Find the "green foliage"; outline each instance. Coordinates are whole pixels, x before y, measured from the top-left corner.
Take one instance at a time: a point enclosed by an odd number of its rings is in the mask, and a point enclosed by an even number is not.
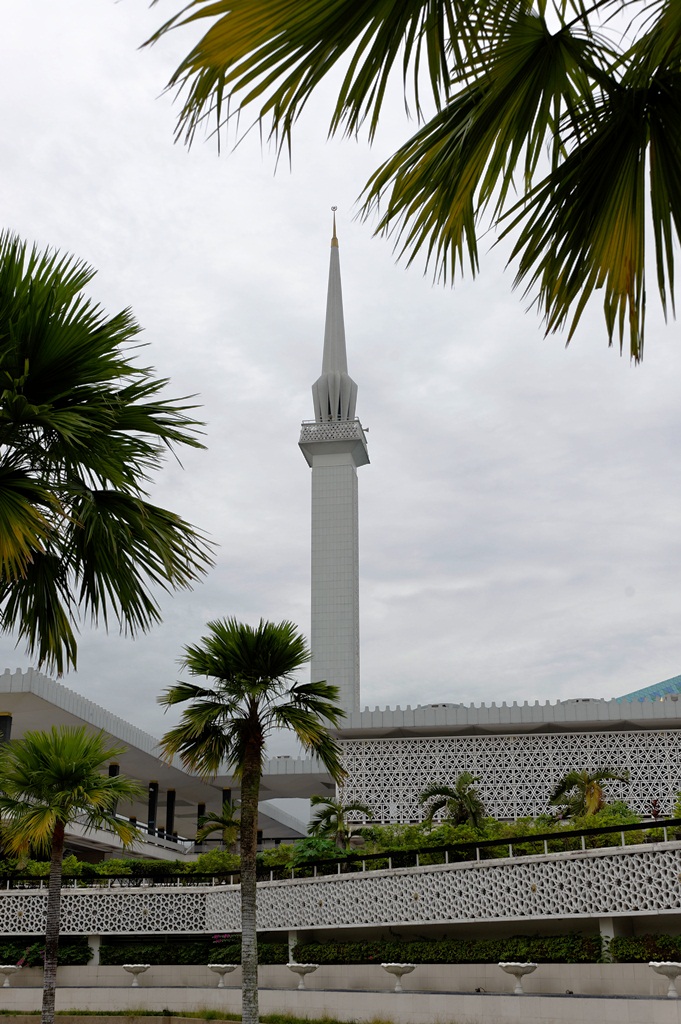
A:
[[[201,447],[190,403],[159,397],[168,381],[154,378],[151,368],[134,365],[131,357],[140,329],[128,309],[111,318],[82,293],[95,272],[79,260],[53,252],[30,251],[17,237],[3,231],[0,244],[0,631],[15,632],[39,665],[60,673],[77,663],[76,625],[86,618],[106,624],[115,618],[124,632],[133,636],[160,621],[160,609],[152,588],[186,589],[212,565],[210,546],[190,525],[172,512],[149,503],[146,489],[150,476],[177,445]]]
[[[575,829],[608,827],[616,825],[637,824],[641,822],[641,818],[622,801],[618,801],[606,805],[595,814],[573,818],[568,826]],[[586,836],[585,845],[589,849],[602,847],[613,844],[613,836],[607,834],[603,836]],[[645,842],[645,832],[637,830],[633,830],[624,833],[625,845],[636,845]]]
[[[539,963],[577,963],[598,962],[602,955],[600,937],[573,933],[559,936],[532,935],[490,939],[461,939],[447,938],[436,941],[408,940],[308,943],[299,943],[293,951],[297,961],[323,964],[363,964],[388,962],[435,963],[497,963],[501,961],[533,961]]]
[[[126,963],[148,963],[152,965],[199,965],[213,963],[241,963],[241,936],[220,936],[186,939],[169,939],[165,941],[134,940],[108,941],[100,946],[100,960],[102,964],[119,965]],[[273,943],[258,941],[259,964],[284,964],[288,962],[288,947],[286,943]]]
[[[590,298],[601,293],[608,343],[618,334],[621,348],[627,335],[632,359],[642,358],[646,303],[646,264],[654,268],[663,313],[674,307],[674,254],[681,232],[681,80],[681,14],[678,0],[563,0],[551,4],[489,0],[412,0],[401,2],[329,0],[191,0],[154,35],[189,25],[204,30],[168,83],[184,97],[177,131],[191,143],[197,130],[208,125],[217,132],[236,121],[250,128],[254,122],[282,148],[290,148],[294,125],[313,94],[338,90],[329,110],[329,132],[354,136],[364,126],[371,141],[378,127],[384,102],[394,102],[396,85],[417,122],[417,131],[370,177],[362,197],[365,218],[378,213],[377,231],[393,238],[399,255],[414,260],[417,255],[443,279],[452,280],[468,265],[474,274],[478,267],[478,236],[490,230],[499,237],[513,231],[516,285],[524,285],[550,332],[567,328],[569,341]]]
[[[219,813],[211,812],[201,818],[196,834],[196,842],[200,843],[209,837],[217,833],[219,834],[222,846],[228,850],[232,849],[238,838],[240,823],[238,805],[234,805],[228,800],[223,802],[222,808]]]
[[[366,818],[372,817],[372,810],[365,804],[359,801],[344,802],[328,796],[313,795],[311,799],[312,817],[308,826],[308,834],[322,838],[333,838],[337,848],[342,851],[350,849],[350,838],[352,834],[359,834],[360,826],[355,820],[350,818],[351,814],[361,814]]]
[[[17,964],[21,962],[24,967],[42,967],[45,941],[44,937],[20,937],[22,938],[0,940],[0,962],[4,964]],[[58,964],[64,966],[81,966],[87,964],[93,955],[90,947],[85,937],[69,937],[60,942],[58,953]]]
[[[290,866],[294,855],[294,850],[295,844],[281,844],[261,851],[257,856],[258,869],[264,869],[281,866]]]
[[[95,865],[94,866],[98,875],[108,877],[122,877],[131,875],[133,872],[133,861],[124,859],[112,858]]]
[[[334,841],[330,839],[317,836],[307,836],[297,841],[290,850],[290,866],[296,866],[317,860],[341,858],[343,854],[338,849]]]
[[[615,937],[610,941],[608,949],[609,955],[621,963],[647,963],[651,961],[681,961],[681,936],[664,934],[656,935],[647,934],[639,937]]]
[[[482,824],[486,812],[475,785],[480,779],[465,770],[457,778],[453,787],[437,783],[429,786],[420,794],[419,803],[424,806],[426,824],[432,825],[435,814],[443,811],[443,819],[455,825],[467,824],[477,828]]]
[[[222,874],[237,870],[238,872],[240,865],[240,858],[238,855],[225,850],[214,849],[198,855],[194,865],[185,865],[185,869],[189,873]]]
[[[581,770],[573,770],[567,773],[556,785],[551,793],[550,804],[563,807],[562,816],[574,818],[595,815],[607,805],[603,786],[603,782],[614,781],[623,783],[629,781],[629,770],[619,771],[607,768],[593,771]]]

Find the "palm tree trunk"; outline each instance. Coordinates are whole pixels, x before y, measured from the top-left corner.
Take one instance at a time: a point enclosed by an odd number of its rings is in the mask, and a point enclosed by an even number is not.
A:
[[[62,867],[64,847],[64,824],[58,821],[53,832],[46,918],[43,995],[41,1024],[54,1024],[55,1010],[56,980],[60,917]]]
[[[249,745],[244,758],[241,781],[241,913],[242,935],[242,1024],[259,1024],[258,997],[258,963],[256,917],[257,882],[256,871],[258,805],[261,768],[259,747]]]

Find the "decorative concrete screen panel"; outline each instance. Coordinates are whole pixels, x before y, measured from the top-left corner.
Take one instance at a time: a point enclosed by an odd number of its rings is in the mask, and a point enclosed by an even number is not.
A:
[[[546,813],[552,788],[569,770],[594,770],[606,768],[630,771],[630,784],[607,783],[609,798],[624,798],[638,813],[648,813],[653,799],[659,799],[663,814],[672,814],[677,791],[681,790],[681,759],[679,755],[679,732],[674,730],[459,736],[422,738],[344,739],[341,744],[348,777],[342,792],[343,801],[359,801],[371,807],[373,820],[384,822],[410,822],[424,818],[418,796],[431,783],[453,785],[461,771],[469,771],[480,780],[476,784],[488,814],[510,820]]]
[[[517,921],[639,915],[681,912],[681,841],[653,846],[580,852],[475,863],[440,865],[259,884],[258,891],[258,928],[275,931],[318,928],[490,921]],[[62,934],[206,934],[240,930],[239,887],[206,887],[202,889],[77,889],[64,891],[62,905]],[[44,931],[46,891],[8,891],[0,893],[0,932],[7,935],[35,935]]]

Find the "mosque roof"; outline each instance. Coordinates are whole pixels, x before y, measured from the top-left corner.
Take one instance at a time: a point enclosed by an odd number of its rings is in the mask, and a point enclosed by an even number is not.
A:
[[[630,703],[643,703],[649,701],[657,701],[662,700],[671,695],[676,695],[681,693],[681,675],[679,675],[634,691],[614,699],[621,703],[625,702]]]

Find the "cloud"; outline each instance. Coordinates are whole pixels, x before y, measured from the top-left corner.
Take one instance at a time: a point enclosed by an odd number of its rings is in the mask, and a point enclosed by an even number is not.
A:
[[[207,452],[189,452],[160,470],[153,496],[208,531],[219,545],[216,569],[192,592],[163,600],[164,625],[134,642],[82,626],[79,671],[65,683],[155,733],[166,727],[154,697],[175,679],[182,645],[197,640],[207,620],[219,616],[290,618],[309,629],[309,472],[297,447],[300,420],[312,416],[310,385],[320,372],[331,204],[337,204],[350,372],[359,385],[358,413],[368,427],[372,464],[360,472],[362,671],[364,704],[547,698],[619,694],[678,673],[681,612],[678,449],[680,355],[677,329],[651,314],[645,362],[636,369],[606,345],[599,309],[593,309],[568,350],[560,337],[544,338],[535,314],[513,290],[499,250],[489,249],[478,280],[463,279],[453,290],[436,287],[418,269],[395,265],[388,241],[371,238],[371,225],[354,220],[355,200],[369,173],[406,131],[399,108],[385,116],[377,148],[325,138],[330,96],[314,99],[294,138],[293,164],[274,172],[275,156],[253,133],[234,151],[218,156],[214,141],[198,141],[190,153],[172,139],[177,108],[162,88],[187,42],[178,37],[152,49],[137,50],[162,15],[157,6],[38,1],[14,5],[5,15],[4,130],[0,143],[5,223],[29,239],[76,253],[99,269],[90,291],[111,313],[130,305],[145,329],[140,358],[171,379],[170,394],[200,394]],[[28,664],[6,636],[0,644],[5,665]]]

